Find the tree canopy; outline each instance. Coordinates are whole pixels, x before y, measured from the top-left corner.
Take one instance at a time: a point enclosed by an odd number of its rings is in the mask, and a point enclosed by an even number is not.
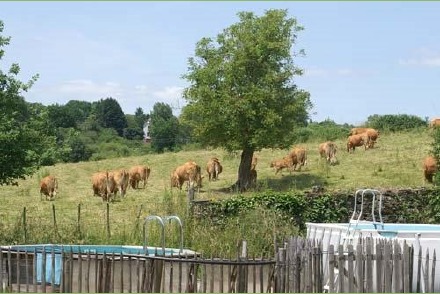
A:
[[[33,113],[33,109],[29,106],[21,95],[23,91],[27,91],[37,79],[38,75],[33,76],[28,82],[24,83],[17,79],[20,69],[19,64],[15,63],[10,66],[6,73],[0,68],[0,172],[0,185],[16,183],[16,179],[22,178],[33,173],[40,163],[41,155],[38,151],[40,141],[36,130],[39,126],[39,116]],[[6,52],[2,49],[10,43],[10,37],[4,37],[2,34],[4,27],[3,23],[0,19],[0,62]]]
[[[104,128],[112,128],[117,131],[118,135],[122,137],[124,129],[128,126],[126,118],[122,109],[116,99],[110,97],[105,99],[102,99],[94,104],[94,114],[96,115],[96,119],[100,126]]]
[[[298,33],[303,29],[294,17],[288,17],[288,10],[267,10],[261,18],[250,12],[238,12],[239,21],[225,29],[214,38],[203,38],[196,44],[195,56],[188,59],[188,72],[183,76],[190,84],[184,91],[183,95],[188,103],[182,111],[182,120],[192,128],[196,137],[202,144],[217,147],[223,147],[230,151],[235,150],[242,150],[242,154],[236,186],[241,190],[246,190],[250,183],[250,165],[254,151],[264,148],[283,148],[289,146],[290,133],[297,127],[305,126],[309,117],[309,111],[312,106],[308,92],[298,89],[293,80],[294,76],[302,74],[302,70],[295,65],[292,57],[303,54],[302,50],[291,52]]]
[[[179,123],[177,117],[174,116],[172,112],[171,106],[165,103],[158,102],[153,105],[153,110],[150,115],[151,121],[150,129],[151,143],[152,148],[157,152],[162,152],[166,149],[173,150],[176,145],[179,132]]]

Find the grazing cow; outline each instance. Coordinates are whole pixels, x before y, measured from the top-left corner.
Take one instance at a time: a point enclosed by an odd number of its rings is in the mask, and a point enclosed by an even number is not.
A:
[[[92,177],[92,187],[94,192],[94,196],[99,196],[100,198],[101,196],[104,201],[108,201],[109,189],[109,175],[107,171],[105,172],[98,172],[93,174]]]
[[[372,128],[368,128],[365,133],[367,136],[367,138],[366,147],[371,149],[374,148],[374,144],[375,144],[377,139],[379,136],[379,131],[376,130]]]
[[[349,136],[353,135],[357,135],[366,134],[367,137],[364,138],[365,142],[364,143],[366,148],[374,148],[374,144],[375,144],[377,139],[379,136],[379,131],[376,130],[372,128],[352,128],[349,134]]]
[[[437,171],[438,169],[436,158],[432,156],[429,156],[425,158],[423,164],[424,169],[424,173],[425,181],[427,181],[430,183],[434,182],[433,181],[433,177]]]
[[[255,170],[256,168],[256,166],[258,161],[258,157],[257,157],[254,155],[253,154],[251,165],[251,170]]]
[[[218,179],[218,175],[222,172],[222,166],[219,161],[218,158],[214,157],[208,161],[206,168],[206,170],[208,174],[208,179],[209,181]]]
[[[355,151],[355,147],[357,147],[364,146],[366,150],[367,148],[367,143],[368,137],[367,137],[364,132],[363,134],[352,135],[348,137],[347,144],[347,152],[353,152]]]
[[[293,155],[289,155],[281,159],[273,160],[270,165],[271,168],[274,168],[275,172],[275,176],[279,171],[281,171],[281,174],[284,168],[289,168],[291,173],[294,163],[295,164],[297,164],[296,156],[295,154]]]
[[[134,189],[138,189],[139,187],[139,182],[142,181],[144,190],[151,171],[149,167],[140,165],[138,166],[133,166],[129,171],[129,182],[132,188]]]
[[[58,189],[58,183],[57,179],[54,176],[50,175],[42,179],[40,183],[40,198],[41,200],[43,193],[46,197],[46,200],[51,200],[56,196]]]
[[[188,181],[189,188],[193,188],[196,184],[200,189],[202,186],[202,180],[203,176],[201,174],[201,170],[200,166],[193,161],[189,161],[173,170],[171,174],[171,187],[178,187],[181,191],[184,181]]]
[[[321,143],[319,146],[319,152],[321,157],[326,158],[326,161],[332,165],[338,164],[337,163],[338,161],[336,157],[337,147],[335,143],[331,141],[326,141],[328,142]]]
[[[109,186],[109,193],[114,195],[115,198],[119,190],[122,199],[125,196],[126,192],[129,182],[129,173],[124,169],[120,169],[122,170],[117,170],[109,172],[108,176]]]
[[[435,128],[440,126],[440,118],[435,118],[431,120],[429,124],[430,129],[431,128]]]
[[[293,166],[293,170],[295,170],[297,165],[299,165],[298,171],[301,171],[301,167],[305,165],[307,165],[307,152],[305,148],[301,147],[294,147],[289,154],[290,157],[292,157]]]
[[[349,136],[354,135],[361,134],[367,131],[370,128],[362,127],[354,127],[356,128],[352,128],[349,133]]]

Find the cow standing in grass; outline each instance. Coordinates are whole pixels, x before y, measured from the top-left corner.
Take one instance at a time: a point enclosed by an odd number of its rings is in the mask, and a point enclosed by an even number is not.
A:
[[[116,170],[111,172],[110,171],[108,175],[109,185],[109,190],[110,194],[113,194],[115,198],[116,197],[118,190],[122,199],[125,195],[129,184],[129,173],[124,169],[119,169],[121,170]]]
[[[325,160],[332,165],[338,164],[337,163],[338,161],[336,157],[337,147],[337,146],[334,142],[330,141],[326,141],[328,142],[321,143],[318,148],[320,156],[327,159]]]
[[[352,135],[348,137],[347,144],[347,152],[351,153],[354,152],[356,147],[364,146],[365,150],[367,149],[367,143],[368,139],[366,135],[367,134],[355,134],[357,135]]]
[[[150,173],[151,169],[149,167],[139,165],[141,166],[133,166],[129,171],[129,182],[130,184],[133,189],[137,189],[139,188],[139,184],[142,180],[143,187],[145,189]]]
[[[222,166],[220,163],[219,159],[215,157],[212,157],[208,162],[206,168],[206,170],[208,174],[208,179],[209,181],[214,180],[218,180],[218,177],[219,175],[222,171]]]
[[[189,188],[193,188],[197,185],[198,188],[201,188],[202,184],[202,180],[201,169],[199,165],[193,161],[189,161],[173,170],[171,174],[171,187],[177,187],[181,190],[184,182],[188,182]]]
[[[305,148],[303,147],[297,147],[293,148],[289,154],[289,155],[292,159],[293,166],[293,170],[296,170],[296,167],[299,166],[298,171],[301,171],[301,167],[305,165],[307,165],[307,152]]]
[[[46,200],[51,200],[57,195],[58,187],[58,183],[57,179],[54,176],[50,175],[42,179],[40,183],[40,199],[42,199],[42,195],[46,195]]]
[[[288,168],[291,173],[294,165],[295,164],[297,164],[296,156],[295,154],[291,154],[281,159],[277,159],[272,161],[270,165],[271,168],[274,168],[275,172],[275,176],[279,172],[281,171],[281,175],[283,169]]]
[[[429,156],[425,158],[423,163],[424,175],[425,181],[427,181],[430,183],[434,182],[433,181],[433,178],[438,169],[437,162],[436,158],[432,156]]]

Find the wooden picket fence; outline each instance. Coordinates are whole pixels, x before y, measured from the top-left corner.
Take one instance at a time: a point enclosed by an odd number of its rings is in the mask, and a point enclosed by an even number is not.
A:
[[[440,292],[439,281],[435,279],[436,257],[435,249],[431,259],[427,249],[425,256],[422,256],[422,247],[415,255],[412,247],[405,242],[400,244],[397,240],[374,240],[370,238],[365,238],[354,247],[353,245],[340,246],[329,245],[327,252],[323,252],[321,244],[315,241],[305,240],[298,238],[291,238],[284,246],[278,250],[276,268],[276,280],[275,292],[304,292],[308,293],[315,292],[360,293],[365,292],[369,293],[428,292]]]
[[[278,248],[275,258],[249,258],[238,253],[235,259],[229,258],[205,258],[197,255],[191,256],[157,256],[118,254],[80,254],[69,252],[50,252],[42,251],[26,252],[14,251],[4,247],[0,255],[0,290],[4,292],[61,292],[90,293],[117,292],[121,293],[160,292],[173,293],[177,292],[238,293],[337,292],[341,293],[350,292],[439,292],[439,285],[435,278],[436,256],[430,257],[428,250],[422,258],[422,250],[414,254],[413,248],[405,243],[401,244],[396,241],[374,241],[366,239],[354,246],[329,246],[327,251],[323,251],[319,242],[292,237]]]

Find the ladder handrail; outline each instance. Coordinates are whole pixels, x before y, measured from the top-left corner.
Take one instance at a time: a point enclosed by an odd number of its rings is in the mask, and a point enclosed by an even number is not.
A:
[[[174,220],[178,223],[179,227],[180,237],[180,251],[179,251],[182,255],[183,251],[183,225],[181,220],[178,216],[174,215],[164,216],[163,217],[156,215],[150,215],[144,218],[143,235],[144,233],[144,243],[143,245],[145,253],[147,253],[147,240],[148,236],[147,231],[147,224],[149,220],[157,220],[161,226],[161,230],[162,252],[165,256],[165,228],[166,222],[167,220],[169,224],[173,220]]]

